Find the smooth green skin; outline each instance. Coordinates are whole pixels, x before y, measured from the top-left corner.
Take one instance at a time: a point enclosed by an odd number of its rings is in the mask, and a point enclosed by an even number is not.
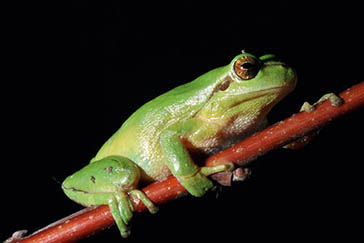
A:
[[[231,170],[230,165],[209,169],[201,168],[192,161],[189,152],[208,154],[214,153],[232,144],[264,126],[266,116],[270,109],[294,88],[296,81],[296,75],[292,68],[288,67],[283,63],[275,60],[274,55],[267,55],[257,58],[250,54],[244,53],[237,56],[227,65],[213,70],[199,77],[193,81],[177,87],[145,104],[129,117],[115,134],[104,144],[90,164],[66,179],[62,186],[68,197],[77,202],[86,206],[108,204],[123,237],[129,234],[127,226],[132,216],[133,209],[126,193],[137,195],[147,206],[152,213],[157,209],[141,191],[136,190],[139,180],[149,182],[161,180],[172,174],[176,177],[183,186],[193,195],[200,197],[214,185],[206,176],[220,171]],[[250,56],[260,61],[260,69],[254,78],[247,80],[241,79],[234,71],[234,62],[244,56]],[[218,87],[224,82],[230,82],[228,88],[222,90]]]

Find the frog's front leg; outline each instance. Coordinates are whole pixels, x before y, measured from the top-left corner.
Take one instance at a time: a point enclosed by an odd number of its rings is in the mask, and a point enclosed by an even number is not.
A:
[[[330,93],[323,95],[319,100],[312,105],[305,101],[300,110],[300,112],[302,111],[311,112],[315,109],[315,105],[316,105],[323,102],[327,100],[329,100],[332,106],[339,106],[343,104],[344,102],[344,100],[340,97],[333,93]]]
[[[232,170],[234,166],[230,163],[213,167],[205,167],[199,168],[192,160],[181,139],[181,137],[189,133],[211,133],[207,126],[203,124],[198,119],[190,119],[190,120],[177,123],[165,130],[161,136],[160,142],[167,165],[173,174],[187,191],[194,196],[200,197],[213,187],[213,182],[206,177],[215,173]]]
[[[340,97],[333,93],[329,93],[324,95],[319,99],[319,100],[312,105],[308,102],[304,102],[300,109],[300,112],[304,111],[305,112],[311,112],[315,110],[315,106],[327,100],[329,100],[332,106],[339,106],[343,104],[344,100]],[[292,149],[298,149],[304,146],[310,142],[314,137],[316,137],[319,132],[319,130],[314,130],[301,138],[282,147]]]
[[[110,156],[91,163],[72,175],[66,178],[62,185],[62,189],[69,198],[85,206],[108,205],[111,213],[123,237],[127,237],[130,233],[128,225],[133,215],[133,207],[129,198],[129,194],[138,198],[144,203],[151,213],[155,213],[157,209],[151,201],[140,191],[136,189],[140,176],[140,171],[137,165],[127,158],[119,156]]]

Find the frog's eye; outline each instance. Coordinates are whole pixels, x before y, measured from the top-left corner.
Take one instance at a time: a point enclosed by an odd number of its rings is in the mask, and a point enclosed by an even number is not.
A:
[[[248,80],[254,78],[257,74],[260,68],[260,62],[256,59],[250,56],[244,56],[240,58],[234,63],[234,70],[237,75],[242,79],[244,80]]]

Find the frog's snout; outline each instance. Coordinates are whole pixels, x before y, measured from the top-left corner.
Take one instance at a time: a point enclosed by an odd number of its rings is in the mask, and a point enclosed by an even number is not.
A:
[[[69,183],[70,179],[68,179],[72,176],[70,176],[68,177],[62,182],[61,186],[63,190],[67,190],[70,189],[70,181]]]
[[[87,199],[87,195],[90,193],[78,183],[77,175],[71,175],[64,180],[61,186],[63,191],[66,195],[67,197],[76,202],[83,205],[88,205],[83,203]]]
[[[63,191],[64,191],[68,196],[71,191],[73,193],[78,192],[86,192],[85,190],[81,190],[83,189],[82,186],[77,183],[79,181],[75,175],[74,174],[72,175],[67,177],[63,182],[61,186]]]
[[[68,191],[73,191],[77,190],[74,185],[74,179],[72,174],[71,176],[69,176],[63,181],[61,186],[63,191],[65,192]]]

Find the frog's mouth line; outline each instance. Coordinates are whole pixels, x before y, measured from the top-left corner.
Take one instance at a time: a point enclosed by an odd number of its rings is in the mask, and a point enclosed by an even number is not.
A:
[[[83,190],[77,189],[73,187],[66,187],[63,185],[62,184],[62,189],[65,190],[72,190],[74,192],[79,192],[83,193],[88,194],[89,192]]]
[[[263,97],[270,94],[280,94],[275,98],[274,99],[274,104],[278,102],[286,96],[291,91],[292,91],[295,86],[295,78],[289,83],[293,83],[291,84],[286,86],[274,87],[258,91],[250,93],[249,96],[244,99],[244,98],[235,103],[231,106],[228,108],[230,109],[239,105],[243,103]],[[237,94],[235,95],[230,95],[233,96],[239,96],[243,94]]]

